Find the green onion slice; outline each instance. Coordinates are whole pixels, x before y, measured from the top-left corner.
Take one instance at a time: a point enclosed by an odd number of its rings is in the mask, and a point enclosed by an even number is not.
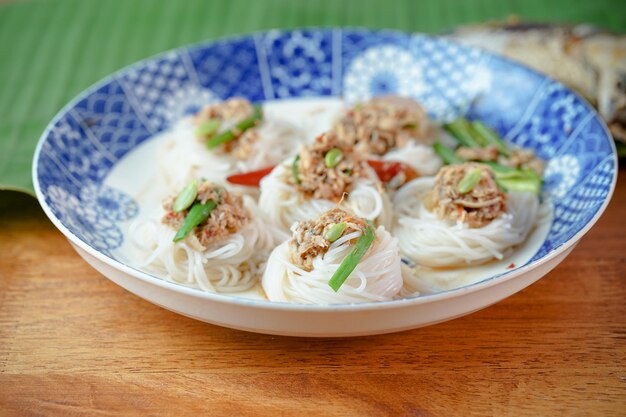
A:
[[[300,160],[300,156],[301,155],[297,154],[294,159],[293,163],[292,164],[292,178],[295,184],[300,184],[300,181],[298,169],[298,161]]]
[[[341,222],[333,225],[328,229],[324,236],[327,241],[332,243],[333,242],[340,238],[347,227],[347,223],[345,222]]]
[[[196,136],[203,137],[209,137],[215,134],[221,125],[221,121],[218,119],[208,119],[202,123],[198,126],[195,132]]]
[[[452,122],[444,125],[443,127],[453,136],[454,136],[461,145],[472,148],[477,148],[481,146],[473,137],[469,127],[469,122],[464,118],[460,117]]]
[[[179,213],[184,210],[191,206],[191,204],[195,201],[197,194],[197,181],[193,180],[179,193],[175,200],[173,204],[173,210],[175,213]]]
[[[213,200],[209,200],[203,204],[199,202],[195,203],[189,211],[182,225],[176,234],[173,240],[175,242],[185,239],[190,232],[197,226],[208,218],[217,205]]]
[[[334,168],[341,160],[343,156],[343,154],[341,150],[337,148],[333,148],[327,152],[325,156],[325,166],[328,168]]]
[[[496,181],[500,187],[504,192],[513,191],[529,191],[539,195],[541,191],[542,180],[541,176],[531,169],[521,169],[508,167],[492,162],[479,162],[483,164],[490,166],[493,170]]]
[[[209,149],[212,149],[222,144],[230,141],[236,138],[240,134],[246,130],[255,126],[257,122],[262,118],[262,108],[259,106],[254,106],[253,114],[249,117],[236,124],[234,129],[227,130],[209,139],[206,144]],[[237,131],[237,134],[234,132]]]
[[[501,139],[497,133],[488,127],[480,121],[477,120],[471,123],[472,128],[487,144],[494,145],[502,155],[510,156],[510,152],[505,142]]]
[[[466,174],[458,184],[457,189],[459,193],[464,194],[471,192],[476,186],[479,182],[481,178],[481,171],[479,168],[475,168]]]
[[[524,191],[531,192],[537,195],[540,195],[542,182],[543,181],[530,178],[517,179],[501,178],[496,177],[496,181],[499,186],[506,192],[513,191]]]
[[[363,234],[358,239],[353,249],[343,260],[336,271],[328,282],[329,286],[336,292],[337,292],[356,267],[372,244],[375,237],[375,232],[374,227],[368,224]]]
[[[464,160],[456,155],[454,151],[447,147],[439,143],[433,144],[433,148],[437,154],[443,161],[444,163],[449,165],[460,164],[464,162]]]

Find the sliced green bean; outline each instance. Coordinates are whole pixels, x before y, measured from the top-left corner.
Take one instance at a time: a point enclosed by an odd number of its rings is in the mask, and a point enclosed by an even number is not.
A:
[[[213,210],[218,205],[213,200],[209,200],[203,204],[198,202],[193,205],[189,211],[182,225],[176,234],[173,240],[175,242],[185,239],[194,228],[204,221],[207,220]]]
[[[332,243],[333,242],[340,238],[347,227],[347,223],[345,222],[341,222],[333,225],[328,229],[324,236],[327,241]]]
[[[175,200],[173,204],[173,212],[178,213],[188,208],[195,201],[197,194],[198,187],[197,186],[197,181],[193,180],[179,193]]]
[[[476,186],[479,182],[481,178],[481,169],[475,168],[466,174],[458,184],[457,189],[459,193],[464,194],[471,192]]]
[[[336,293],[354,270],[374,241],[375,233],[373,226],[368,225],[362,235],[358,239],[353,249],[343,260],[336,271],[328,282],[329,285]]]
[[[433,144],[433,148],[439,157],[443,160],[444,164],[452,165],[455,164],[460,164],[464,162],[464,160],[456,155],[454,151],[447,147],[439,143]]]
[[[239,135],[248,129],[253,127],[262,117],[262,110],[260,106],[254,106],[253,114],[249,117],[236,124],[234,129],[227,130],[213,137],[206,142],[207,147],[210,149],[214,148],[222,144],[230,141],[234,139]]]

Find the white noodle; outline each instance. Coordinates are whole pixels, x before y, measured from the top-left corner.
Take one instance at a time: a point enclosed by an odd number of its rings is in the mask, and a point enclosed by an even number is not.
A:
[[[529,192],[509,192],[507,203],[507,212],[497,219],[480,228],[470,228],[465,224],[439,220],[435,215],[424,207],[419,197],[423,191],[431,189],[434,183],[434,177],[426,177],[411,181],[399,190],[393,199],[397,217],[393,233],[398,238],[401,252],[418,264],[431,267],[458,267],[482,263],[494,259],[503,259],[512,247],[523,242],[536,223],[538,215],[539,205],[536,195]]]
[[[235,172],[244,172],[251,171],[277,164],[295,152],[300,143],[304,142],[304,136],[297,127],[288,122],[274,118],[266,117],[259,126],[259,139],[253,145],[253,149],[248,160],[239,160],[218,149],[208,150],[204,142],[198,140],[195,135],[195,128],[190,118],[184,119],[174,126],[158,155],[158,172],[162,173],[166,186],[170,189],[180,189],[193,179],[202,178],[216,182],[221,182],[227,176]]]
[[[174,243],[172,240],[176,231],[169,227],[159,223],[164,211],[157,212],[152,219],[136,221],[129,229],[129,234],[132,244],[143,253],[144,259],[136,265],[159,275],[170,281],[198,287],[206,291],[229,293],[245,291],[257,284],[267,257],[276,244],[276,236],[285,237],[267,226],[252,199],[244,195],[244,204],[253,216],[253,220],[237,232],[232,234],[203,251],[198,251],[186,240]]]
[[[307,272],[291,262],[289,243],[287,240],[275,249],[270,256],[262,280],[262,284],[269,301],[322,304],[353,303],[394,299],[403,288],[405,276],[409,277],[407,271],[403,271],[397,245],[397,239],[393,237],[382,227],[378,227],[373,245],[338,291],[334,291],[328,284],[330,278],[353,247],[348,241],[357,238],[361,235],[360,231],[346,235],[331,244],[329,250],[313,259],[313,269]]]
[[[259,201],[259,207],[271,223],[287,232],[293,224],[299,221],[315,218],[324,212],[337,207],[337,203],[329,200],[319,199],[306,199],[292,186],[282,181],[286,173],[290,168],[291,160],[287,163],[278,165],[272,172],[261,181],[261,193]],[[379,225],[390,227],[392,220],[392,210],[390,201],[385,192],[381,190],[375,173],[369,171],[370,177],[356,180],[352,193],[343,199],[339,207],[349,211],[360,217],[375,221]]]

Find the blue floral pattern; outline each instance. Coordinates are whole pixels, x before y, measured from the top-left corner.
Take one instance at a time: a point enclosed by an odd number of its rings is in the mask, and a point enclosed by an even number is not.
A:
[[[326,96],[332,94],[332,75],[333,71],[332,46],[332,32],[316,30],[297,30],[292,32],[272,31],[256,36],[262,72],[267,74],[266,85],[266,98],[281,98],[311,96]]]
[[[130,196],[107,185],[106,178],[118,161],[140,144],[203,104],[233,96],[244,96],[255,102],[291,97],[316,96],[344,97],[349,103],[384,94],[399,94],[413,97],[421,102],[432,117],[444,122],[460,114],[482,120],[514,144],[532,148],[549,162],[546,170],[544,192],[554,203],[554,220],[546,241],[534,258],[539,259],[555,250],[584,229],[606,202],[616,177],[616,159],[611,140],[602,122],[583,100],[561,85],[533,71],[482,51],[424,35],[395,32],[346,29],[307,29],[290,31],[273,31],[178,49],[141,62],[117,73],[86,91],[57,115],[45,131],[36,159],[35,183],[47,206],[68,230],[93,248],[110,256],[112,250],[121,246],[124,238],[119,224],[137,217],[140,208]]]
[[[119,191],[105,186],[99,187],[94,184],[86,184],[81,193],[81,198],[71,194],[62,187],[54,185],[48,187],[46,191],[47,201],[51,209],[58,213],[59,220],[77,236],[97,250],[110,256],[112,250],[122,245],[123,237],[121,230],[116,222],[120,220],[127,220],[137,215],[138,211],[138,206],[130,197]],[[114,200],[110,199],[111,195],[118,198]]]
[[[385,45],[369,49],[352,61],[346,72],[344,79],[344,97],[348,103],[364,102],[374,96],[396,94],[411,97],[419,97],[425,89],[425,85],[422,74],[423,70],[421,66],[407,49],[401,48],[394,45]]]

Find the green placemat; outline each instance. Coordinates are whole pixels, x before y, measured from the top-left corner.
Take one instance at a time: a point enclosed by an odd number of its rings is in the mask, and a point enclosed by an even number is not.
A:
[[[136,0],[67,0],[23,2],[0,5],[0,189],[10,189],[33,193],[31,174],[31,160],[36,143],[47,123],[64,104],[86,87],[121,67],[158,52],[178,46],[219,37],[272,28],[288,28],[306,26],[361,26],[433,33],[448,29],[460,24],[505,18],[513,13],[526,20],[580,23],[588,22],[617,31],[624,31],[626,27],[626,7],[623,0],[572,1],[568,0],[383,0],[301,0]]]

